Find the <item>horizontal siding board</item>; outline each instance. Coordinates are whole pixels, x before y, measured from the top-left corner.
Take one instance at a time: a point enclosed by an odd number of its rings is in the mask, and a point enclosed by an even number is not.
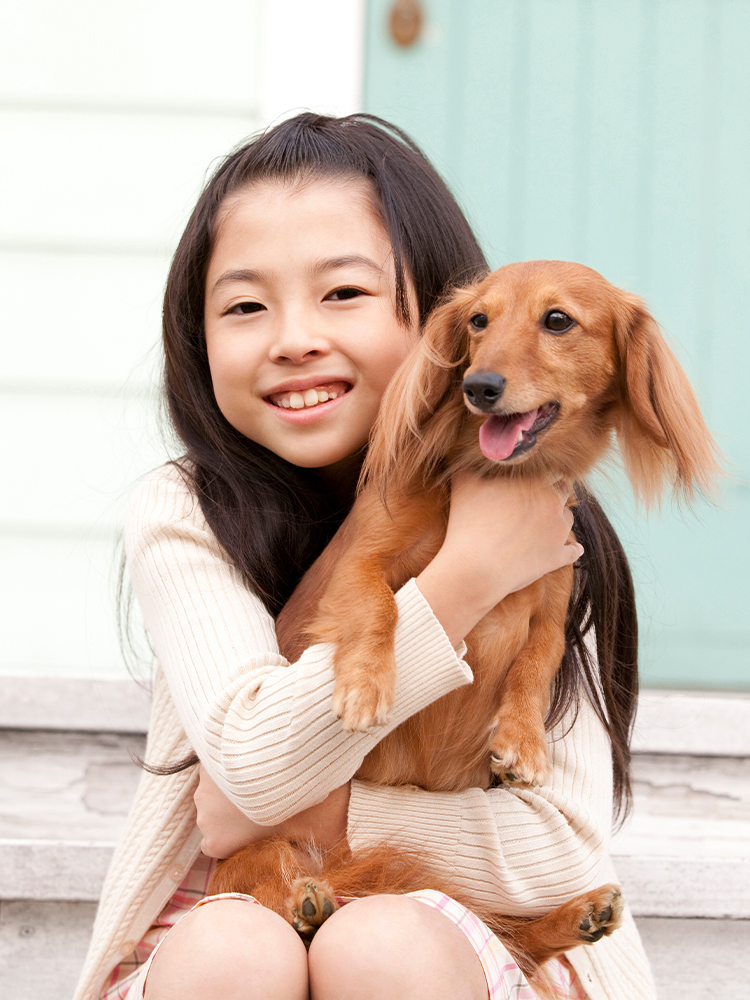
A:
[[[5,138],[0,161],[0,246],[54,247],[61,244],[97,251],[102,245],[111,249],[161,255],[173,248],[204,181],[207,168],[260,125],[254,117],[217,116],[189,118],[173,116],[110,115],[103,113],[0,110],[0,130]]]
[[[128,4],[101,3],[97,0],[68,0],[64,3],[53,3],[48,0],[26,0],[22,3],[4,3],[0,36],[0,101],[77,103],[92,106],[135,105],[178,108],[251,110],[260,70],[261,0],[214,0],[209,11],[201,0],[129,0]]]
[[[19,533],[16,537],[0,537],[0,592],[2,596],[2,646],[0,650],[0,674],[55,676],[76,675],[125,677],[126,673],[116,627],[116,600],[119,551],[116,537],[35,537]]]
[[[152,389],[158,382],[161,364],[160,349],[161,302],[168,264],[167,256],[141,256],[108,254],[14,253],[0,251],[0,328],[4,331],[1,388],[32,387],[58,393],[66,389],[75,392],[85,388],[141,390]]]
[[[13,489],[0,492],[0,531],[46,531],[117,531],[121,526],[125,499],[140,475],[163,463],[167,451],[159,430],[155,398],[119,392],[106,393],[53,394],[41,392],[5,393],[0,398],[0,420],[7,426],[14,422],[15,433],[6,437],[1,448],[5,468],[24,469],[24,475],[14,477]]]

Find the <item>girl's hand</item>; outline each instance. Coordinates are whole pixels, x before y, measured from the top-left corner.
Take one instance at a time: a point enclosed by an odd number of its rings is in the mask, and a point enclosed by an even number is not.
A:
[[[322,802],[305,810],[276,826],[262,826],[251,820],[227,798],[201,765],[199,784],[194,797],[197,810],[197,824],[203,836],[201,851],[209,857],[226,858],[256,841],[275,835],[282,836],[294,842],[313,839],[324,848],[332,846],[346,835],[350,787],[348,783],[336,789]]]
[[[571,490],[561,482],[544,484],[521,477],[482,479],[464,473],[452,482],[450,515],[445,539],[437,555],[415,580],[454,645],[458,644],[484,615],[509,594],[522,589],[552,571],[575,562],[583,553],[583,548],[570,534],[573,522],[573,513],[566,505]]]
[[[197,813],[197,824],[202,834],[201,849],[203,854],[211,857],[225,859],[248,845],[278,832],[278,827],[264,827],[252,821],[226,797],[201,764],[199,784],[194,796]]]
[[[311,839],[325,849],[330,848],[345,837],[347,829],[350,783],[347,782],[329,794],[322,802],[303,811],[280,824],[279,833],[293,842],[302,842]]]

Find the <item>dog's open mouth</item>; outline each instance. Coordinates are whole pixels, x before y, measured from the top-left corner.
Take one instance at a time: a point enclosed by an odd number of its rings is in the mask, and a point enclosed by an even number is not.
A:
[[[557,416],[560,408],[558,402],[551,402],[524,413],[502,414],[494,414],[484,421],[479,430],[479,443],[481,451],[486,458],[496,461],[504,461],[518,456],[530,450],[537,443],[537,434],[547,427]]]

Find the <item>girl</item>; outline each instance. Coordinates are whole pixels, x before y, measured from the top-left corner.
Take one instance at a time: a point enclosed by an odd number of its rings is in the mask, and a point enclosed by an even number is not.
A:
[[[125,532],[130,572],[158,658],[147,760],[171,762],[194,750],[203,768],[168,768],[144,776],[104,889],[90,952],[76,998],[268,1000],[450,996],[460,1000],[534,996],[500,942],[470,912],[436,891],[353,901],[328,920],[307,951],[287,923],[246,896],[203,898],[212,861],[272,832],[329,845],[346,833],[352,847],[389,837],[436,854],[472,893],[509,913],[537,914],[613,876],[606,856],[614,791],[618,806],[628,799],[627,739],[635,698],[633,604],[626,564],[609,525],[593,500],[579,504],[576,530],[586,549],[586,568],[569,630],[569,648],[550,712],[553,776],[547,788],[438,794],[415,788],[378,788],[352,778],[363,758],[386,732],[445,693],[472,680],[461,655],[462,639],[501,598],[582,555],[581,545],[568,541],[572,518],[559,484],[531,494],[522,481],[454,482],[447,538],[435,559],[396,595],[398,687],[389,727],[368,734],[346,734],[330,710],[333,682],[330,648],[313,645],[291,667],[278,653],[272,619],[350,508],[366,442],[385,387],[445,290],[486,273],[486,263],[453,197],[417,149],[397,130],[365,115],[337,119],[305,114],[277,126],[227,158],[202,194],[174,257],[164,300],[165,388],[173,424],[186,449],[186,457],[151,474],[136,496]],[[552,965],[562,997],[626,1000],[653,996],[648,966],[631,919],[611,937]],[[582,639],[594,623],[600,666]]]

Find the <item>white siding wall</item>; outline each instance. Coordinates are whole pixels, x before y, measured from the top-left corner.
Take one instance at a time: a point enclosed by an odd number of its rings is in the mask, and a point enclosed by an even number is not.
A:
[[[134,0],[122,5],[100,0],[5,0],[0,18],[0,409],[3,487],[0,491],[0,674],[95,675],[124,673],[114,625],[117,538],[125,498],[135,479],[167,455],[157,421],[160,298],[170,255],[211,162],[263,125],[302,107],[347,114],[360,106],[364,0]]]

